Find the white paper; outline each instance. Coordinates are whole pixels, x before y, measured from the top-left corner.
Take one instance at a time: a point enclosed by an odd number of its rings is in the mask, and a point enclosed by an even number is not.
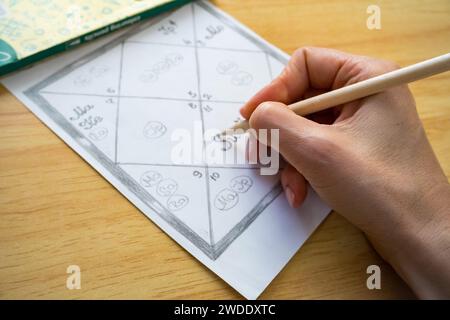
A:
[[[171,156],[173,132],[181,128],[194,133],[196,123],[200,125],[200,133],[211,128],[225,129],[239,116],[238,108],[261,87],[271,81],[282,69],[289,57],[266,42],[230,17],[208,3],[202,1],[191,4],[132,29],[118,36],[113,36],[52,59],[3,80],[3,84],[63,140],[77,152],[149,218],[194,256],[248,299],[256,299],[326,216],[330,209],[309,189],[307,199],[299,210],[291,209],[281,192],[278,176],[261,176],[259,169],[251,165],[231,166],[213,161],[205,156],[205,149],[211,147],[220,153],[226,143],[198,136],[202,150],[194,155],[189,163],[175,164]],[[245,145],[244,138],[239,138],[235,145]]]

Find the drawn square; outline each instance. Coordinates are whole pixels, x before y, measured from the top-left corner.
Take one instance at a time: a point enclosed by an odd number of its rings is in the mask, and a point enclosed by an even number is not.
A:
[[[234,102],[245,102],[260,89],[271,80],[267,58],[264,52],[250,51],[224,50],[226,49],[219,50],[207,48],[198,48],[200,79],[200,90],[203,97],[209,97],[214,100]]]
[[[195,98],[197,93],[197,79],[195,49],[187,47],[155,44],[125,42],[123,50],[122,72],[120,92],[120,96],[147,97],[181,99],[188,99]]]
[[[211,168],[209,181],[210,189],[211,224],[213,243],[222,243],[228,234],[239,233],[243,231],[242,228],[252,216],[252,212],[257,212],[255,208],[259,209],[267,204],[274,199],[274,195],[278,195],[279,191],[278,185],[279,175],[264,176],[260,174],[259,169]]]
[[[116,140],[116,124],[117,104],[118,98],[114,97],[91,95],[64,94],[52,93],[41,93],[44,99],[56,110],[84,136],[103,152],[108,156],[108,158],[114,161]]]
[[[101,54],[98,55],[93,59],[72,68],[68,74],[45,87],[45,91],[52,93],[67,93],[74,94],[97,95],[117,95],[118,93],[121,58],[121,45],[119,44],[108,50],[100,50]]]
[[[184,167],[164,166],[142,165],[120,165],[123,169],[135,179],[145,190],[154,197],[156,201],[169,212],[178,219],[180,224],[191,230],[203,240],[207,245],[212,245],[211,241],[210,226],[210,218],[208,208],[206,178],[207,180],[206,169],[199,167]],[[200,246],[202,241],[192,236],[192,241]],[[205,196],[198,196],[200,194]]]
[[[194,102],[155,99],[147,98],[125,98],[121,97],[118,117],[117,144],[117,162],[135,164],[163,164],[168,165],[172,164],[197,165],[202,164],[202,125],[199,111]],[[177,151],[186,151],[181,154]]]
[[[210,40],[200,29],[211,33],[210,24],[218,31],[217,27],[227,23],[219,14],[216,21],[208,20],[205,27],[200,24],[196,26],[195,45],[206,47],[186,47],[177,43],[156,44],[128,41],[130,33],[123,36],[75,61],[27,90],[25,94],[41,107],[42,111],[58,125],[112,176],[129,192],[145,205],[150,210],[143,210],[147,216],[158,223],[162,220],[173,228],[212,260],[216,260],[246,229],[271,202],[279,196],[281,188],[274,177],[265,178],[258,183],[257,169],[223,167],[205,163],[205,147],[209,141],[204,141],[203,132],[211,127],[227,127],[237,114],[236,108],[264,85],[270,81],[271,61],[259,43],[247,36],[239,37],[240,41],[249,41],[249,47],[233,40],[224,45],[237,44],[240,50],[232,49],[207,48],[207,43],[199,44],[199,37]],[[59,95],[69,94],[76,104],[91,100],[91,96],[106,100],[95,108],[103,113],[104,119],[109,119],[108,136],[105,130],[90,137],[83,131],[77,130],[67,117],[64,99],[45,99],[50,94],[56,94],[58,85],[66,81],[73,82],[72,76],[85,70],[96,75],[99,90],[84,92],[74,89],[69,93],[58,91]],[[190,147],[188,157],[174,161],[172,150],[179,145],[182,134]],[[172,190],[173,181],[179,181],[175,193],[166,194],[149,183],[151,175],[156,172],[163,177],[163,191]],[[223,207],[231,191],[239,193],[239,198],[247,202],[243,207]],[[111,84],[100,81],[105,69],[111,73],[110,80],[117,84],[117,91],[110,90]],[[248,178],[256,182],[248,192],[236,187]],[[94,138],[110,137],[109,144],[101,145]],[[190,4],[193,20],[199,11],[196,5]],[[110,67],[101,69],[91,68],[91,64]],[[115,108],[106,107],[111,98]],[[209,7],[204,2],[198,2],[203,9]],[[217,35],[216,45],[221,44]],[[253,49],[254,45],[262,51]]]

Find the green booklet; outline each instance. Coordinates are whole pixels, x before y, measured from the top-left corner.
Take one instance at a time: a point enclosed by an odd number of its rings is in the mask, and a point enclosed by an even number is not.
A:
[[[1,0],[0,5],[0,76],[13,71],[54,54],[67,50],[129,25],[143,20],[191,1],[189,0],[58,0]]]

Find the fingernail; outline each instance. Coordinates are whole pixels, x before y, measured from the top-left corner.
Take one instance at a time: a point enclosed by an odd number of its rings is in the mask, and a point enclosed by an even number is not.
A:
[[[295,201],[295,195],[291,188],[288,186],[286,187],[285,188],[285,192],[287,199],[289,203],[292,208],[296,208],[294,207]]]

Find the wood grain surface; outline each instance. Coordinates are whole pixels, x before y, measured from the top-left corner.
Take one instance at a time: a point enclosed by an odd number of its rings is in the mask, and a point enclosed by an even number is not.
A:
[[[5,89],[0,86],[0,299],[25,298],[39,299],[46,298],[137,298],[241,299],[240,295],[162,232]],[[302,46],[322,46],[387,59],[406,65],[450,51],[450,0],[425,1],[372,1],[381,7],[382,29],[369,31],[366,27],[368,1],[354,0],[333,1],[323,0],[298,1],[292,0],[219,0],[213,2],[274,44],[289,53]],[[299,251],[261,296],[266,299],[286,298],[290,299],[351,298],[412,298],[413,294],[405,284],[375,252],[362,233],[337,214],[333,212]],[[427,134],[445,172],[450,177],[450,74],[446,73],[411,85]],[[382,290],[366,289],[366,267],[371,264],[380,265],[382,272]],[[80,265],[82,273],[80,290],[66,290],[66,267],[72,264]]]

